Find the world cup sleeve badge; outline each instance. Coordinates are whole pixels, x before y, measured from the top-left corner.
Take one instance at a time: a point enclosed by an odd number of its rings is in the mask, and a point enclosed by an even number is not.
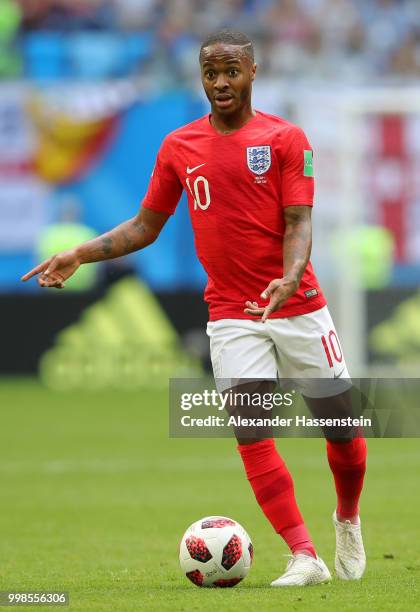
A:
[[[304,168],[303,175],[306,177],[312,177],[314,176],[313,169],[313,154],[312,150],[304,150]]]
[[[260,181],[255,182],[266,182],[261,176],[267,173],[271,166],[272,161],[271,152],[271,147],[268,145],[264,145],[262,146],[253,146],[247,147],[247,162],[248,168],[257,176],[255,177],[260,177]]]

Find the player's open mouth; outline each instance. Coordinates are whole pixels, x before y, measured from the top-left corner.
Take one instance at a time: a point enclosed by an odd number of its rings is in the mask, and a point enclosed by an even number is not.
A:
[[[218,107],[223,108],[230,106],[233,101],[233,97],[231,95],[227,94],[221,94],[215,97],[215,102]]]

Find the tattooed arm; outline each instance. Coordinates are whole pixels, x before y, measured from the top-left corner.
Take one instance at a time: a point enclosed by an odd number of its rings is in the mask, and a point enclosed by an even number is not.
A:
[[[147,246],[155,241],[168,218],[166,214],[158,213],[146,208],[141,208],[140,212],[134,217],[116,227],[109,232],[102,235],[79,246],[76,250],[81,263],[90,263],[118,257],[122,256],[141,249]]]
[[[60,288],[64,288],[64,283],[78,268],[82,263],[91,263],[122,256],[143,248],[155,241],[166,222],[169,215],[158,213],[146,208],[141,208],[138,215],[116,227],[109,232],[82,244],[75,248],[58,254],[44,261],[21,278],[25,282],[39,273],[38,282],[41,286]]]
[[[312,242],[312,232],[311,217],[312,207],[308,206],[290,206],[285,208],[285,216],[286,228],[283,243],[283,278],[287,278],[294,284],[295,288],[294,292],[298,289],[303,274],[308,264],[311,252]]]
[[[283,277],[272,280],[266,289],[262,292],[261,297],[270,301],[266,307],[259,307],[258,303],[247,301],[244,312],[255,316],[260,316],[263,323],[271,313],[279,309],[289,297],[293,295],[299,287],[301,279],[309,260],[312,243],[311,206],[289,206],[284,209],[286,227],[283,242]]]

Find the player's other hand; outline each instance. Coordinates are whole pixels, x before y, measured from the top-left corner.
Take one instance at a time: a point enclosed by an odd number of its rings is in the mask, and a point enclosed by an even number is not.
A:
[[[37,281],[41,287],[51,287],[63,290],[65,281],[74,274],[81,264],[76,252],[76,250],[72,249],[55,255],[44,261],[20,278],[24,282],[39,274]]]
[[[269,299],[269,303],[265,306],[259,306],[257,302],[246,301],[244,312],[253,316],[261,316],[261,322],[265,322],[268,317],[282,306],[288,298],[292,296],[297,291],[299,284],[297,280],[284,277],[280,279],[275,279],[270,282],[268,286],[261,294],[261,298],[265,300]]]

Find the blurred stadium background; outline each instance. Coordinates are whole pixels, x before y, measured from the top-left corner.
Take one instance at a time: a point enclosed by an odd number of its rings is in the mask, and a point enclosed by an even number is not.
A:
[[[120,364],[119,377],[132,387],[155,375],[175,374],[208,365],[208,349],[205,335],[206,309],[201,296],[206,277],[195,257],[185,200],[155,246],[125,259],[83,271],[64,295],[42,292],[34,282],[22,286],[18,278],[41,258],[109,228],[135,213],[147,186],[157,150],[166,133],[206,112],[207,106],[200,88],[197,55],[200,41],[209,30],[225,26],[244,30],[255,40],[259,72],[255,87],[255,107],[284,116],[304,127],[315,149],[317,187],[313,261],[335,316],[352,370],[357,375],[408,371],[420,358],[420,184],[418,171],[420,160],[420,1],[416,0],[204,0],[2,0],[0,7],[0,283],[3,345],[0,367],[1,374],[35,374],[41,367],[45,380],[58,386],[111,385],[116,353]],[[148,356],[134,364],[133,357],[148,346]],[[107,346],[114,349],[112,364],[106,360]],[[166,371],[157,365],[166,359]]]

